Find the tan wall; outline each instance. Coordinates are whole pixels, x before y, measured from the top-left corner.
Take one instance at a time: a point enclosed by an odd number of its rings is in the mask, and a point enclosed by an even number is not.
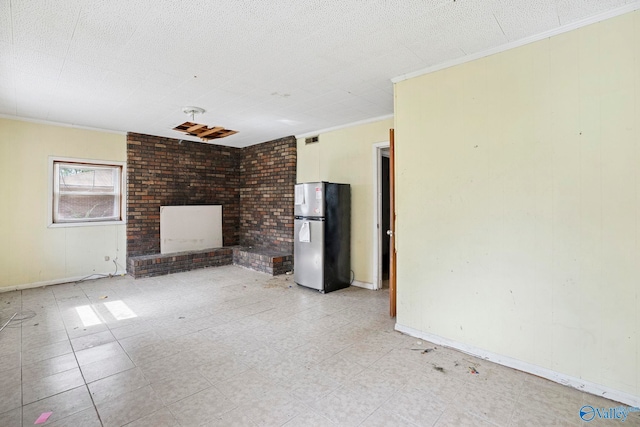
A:
[[[374,202],[373,197],[373,144],[389,141],[389,129],[393,127],[393,118],[325,133],[319,135],[319,143],[305,146],[304,139],[299,139],[297,147],[297,182],[325,181],[350,184],[352,199],[352,242],[351,261],[356,280],[370,284],[373,280],[372,235]]]
[[[640,397],[640,73],[640,12],[635,12],[510,51],[396,84],[398,324],[480,348]]]
[[[49,169],[48,156],[58,156],[101,160],[126,161],[126,143],[124,135],[62,127],[19,121],[0,119],[0,192],[2,199],[0,207],[0,288],[12,287],[80,277],[96,273],[112,273],[116,270],[113,261],[105,261],[105,256],[109,256],[111,260],[118,258],[121,272],[125,270],[126,238],[124,225],[110,225],[83,227],[48,228]]]

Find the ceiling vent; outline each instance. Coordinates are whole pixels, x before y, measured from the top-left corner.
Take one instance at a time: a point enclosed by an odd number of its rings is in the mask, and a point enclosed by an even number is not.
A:
[[[319,142],[319,136],[312,136],[314,137],[309,137],[305,139],[305,145],[317,143]]]

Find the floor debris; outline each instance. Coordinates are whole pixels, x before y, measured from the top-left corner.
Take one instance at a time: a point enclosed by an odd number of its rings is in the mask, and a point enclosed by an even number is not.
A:
[[[444,373],[445,371],[445,369],[443,367],[437,366],[434,365],[433,369],[440,372]]]
[[[18,313],[16,313],[1,327],[0,328],[0,332],[16,317]]]
[[[469,367],[470,373],[473,374],[479,374],[479,370],[478,372],[474,367]]]
[[[433,347],[435,348],[413,348],[410,350],[417,351],[421,351],[422,355],[423,354],[429,353],[437,349],[437,347]]]
[[[54,412],[44,412],[38,417],[34,423],[34,425],[37,424],[44,424],[49,418],[53,413]]]

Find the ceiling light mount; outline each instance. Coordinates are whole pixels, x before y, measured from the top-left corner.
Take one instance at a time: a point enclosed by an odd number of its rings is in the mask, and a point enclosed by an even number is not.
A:
[[[193,121],[195,117],[196,114],[203,114],[206,110],[200,107],[192,106],[186,106],[182,108],[183,113],[184,113],[191,116],[191,120]]]

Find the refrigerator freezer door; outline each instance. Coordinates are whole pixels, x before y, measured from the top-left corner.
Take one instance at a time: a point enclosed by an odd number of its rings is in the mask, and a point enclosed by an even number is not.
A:
[[[294,280],[297,284],[324,292],[324,221],[316,220],[295,219],[294,224]]]
[[[323,182],[317,182],[315,183],[310,183],[296,184],[295,189],[294,212],[295,216],[312,217],[325,217],[325,204],[324,202],[325,186]]]

